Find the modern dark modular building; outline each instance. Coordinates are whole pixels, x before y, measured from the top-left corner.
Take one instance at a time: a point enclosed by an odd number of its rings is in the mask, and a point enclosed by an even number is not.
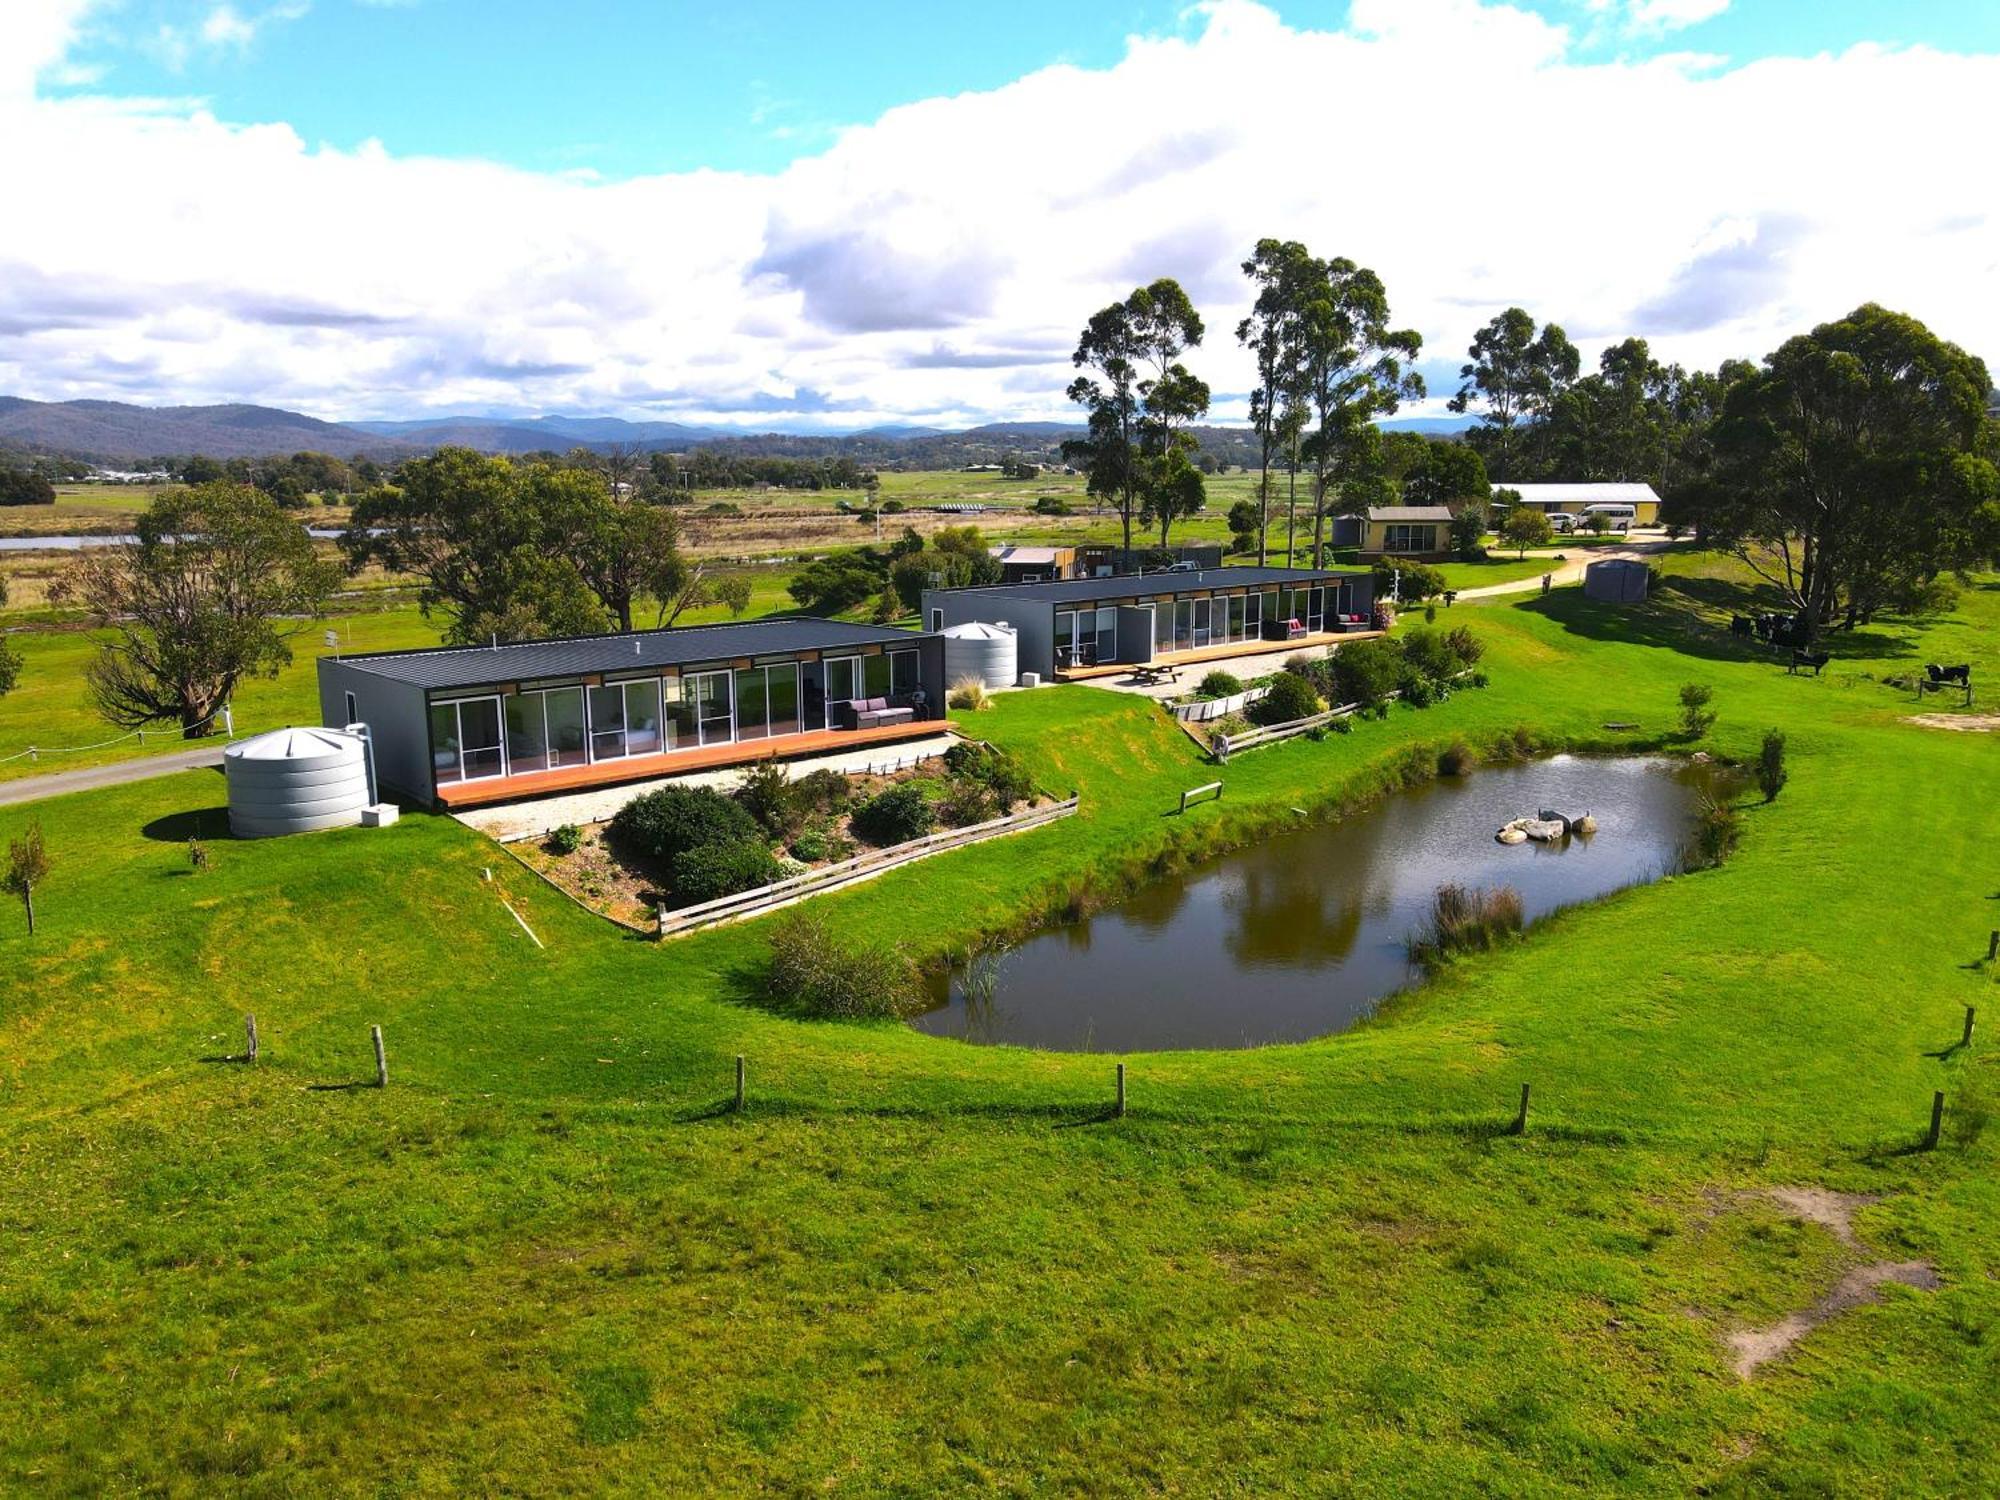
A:
[[[1049,678],[1116,665],[1166,664],[1226,654],[1228,646],[1244,651],[1331,642],[1337,635],[1371,628],[1373,573],[1364,570],[1226,567],[1145,574],[925,591],[922,601],[923,624],[932,633],[967,623],[1008,624],[1018,633],[1018,670]]]
[[[705,769],[774,756],[786,757],[935,734],[944,711],[943,642],[934,634],[820,619],[788,618],[478,647],[450,647],[321,658],[318,665],[322,718],[327,726],[368,725],[380,784],[422,803],[458,807]]]

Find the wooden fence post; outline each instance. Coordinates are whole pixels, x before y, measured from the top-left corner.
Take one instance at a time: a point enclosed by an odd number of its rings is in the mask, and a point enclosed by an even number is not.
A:
[[[1941,1090],[1934,1093],[1929,1129],[1924,1144],[1924,1150],[1935,1150],[1939,1144],[1945,1100],[1945,1093]]]
[[[1987,957],[1988,962],[1993,962],[2000,959],[2000,928],[1989,932],[1989,947]]]
[[[250,1014],[245,1017],[247,1040],[245,1063],[254,1064],[258,1061],[259,1047],[259,1039],[254,1014]]]
[[[1524,1082],[1521,1087],[1518,1111],[1512,1126],[1512,1133],[1516,1135],[1524,1135],[1527,1127],[1530,1098],[1530,1085]]]
[[[388,1077],[384,1042],[382,1030],[379,1025],[371,1025],[370,1029],[376,1065],[376,1087],[385,1089]]]
[[[745,1056],[738,1054],[735,1059],[735,1083],[734,1108],[735,1112],[741,1112],[745,1104],[745,1091],[746,1075]]]
[[[1126,1065],[1120,1061],[1116,1066],[1116,1093],[1115,1116],[1121,1118],[1126,1115]]]
[[[1976,1015],[1976,1006],[1966,1005],[1961,1045],[1962,1048],[1969,1048],[1973,1040]]]

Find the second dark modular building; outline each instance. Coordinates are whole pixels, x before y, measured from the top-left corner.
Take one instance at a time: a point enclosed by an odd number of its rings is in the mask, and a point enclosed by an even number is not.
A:
[[[1007,624],[1017,632],[1019,670],[1049,679],[1065,673],[1117,664],[1166,664],[1218,654],[1217,648],[1237,647],[1244,651],[1331,642],[1336,636],[1372,627],[1373,574],[1365,570],[1221,567],[1120,576],[925,591],[922,602],[923,625],[931,633],[967,623]]]

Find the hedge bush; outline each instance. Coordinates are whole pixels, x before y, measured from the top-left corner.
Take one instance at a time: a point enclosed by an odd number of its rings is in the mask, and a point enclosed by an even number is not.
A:
[[[1200,698],[1217,699],[1229,697],[1242,691],[1244,686],[1238,677],[1225,671],[1215,670],[1208,673],[1202,678],[1196,690],[1196,696]]]
[[[759,838],[759,824],[744,807],[717,791],[706,787],[667,786],[639,796],[619,810],[608,827],[612,838],[627,854],[664,867],[685,851],[706,845],[739,843]]]
[[[991,746],[961,741],[951,746],[942,758],[945,771],[956,780],[966,781],[987,790],[1001,812],[1011,812],[1016,805],[1034,798],[1033,782],[1024,764],[1011,753]]]
[[[672,883],[676,900],[683,904],[695,904],[770,884],[783,876],[783,867],[759,837],[739,842],[704,844],[684,850],[671,861]]]
[[[1305,718],[1322,711],[1322,702],[1312,686],[1302,675],[1286,670],[1272,677],[1267,694],[1247,708],[1246,713],[1253,723],[1263,726],[1273,726]]]
[[[1395,645],[1383,640],[1364,640],[1342,646],[1333,653],[1331,660],[1335,696],[1341,704],[1375,705],[1397,687],[1402,668],[1399,651]]]
[[[768,993],[781,1007],[815,1017],[840,1019],[893,1018],[914,1014],[925,1006],[924,993],[913,963],[900,950],[847,946],[836,937],[830,918],[809,904],[792,908],[772,925]]]
[[[889,788],[855,809],[850,820],[850,827],[856,836],[880,848],[919,838],[930,831],[935,821],[935,811],[917,782],[906,782]]]

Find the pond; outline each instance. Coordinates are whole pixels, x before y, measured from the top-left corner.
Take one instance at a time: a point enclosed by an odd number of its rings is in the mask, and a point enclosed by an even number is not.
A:
[[[937,1006],[912,1024],[931,1034],[1055,1049],[1124,1051],[1242,1047],[1302,1040],[1343,1030],[1369,1014],[1382,998],[1422,977],[1406,960],[1405,939],[1422,923],[1439,884],[1510,885],[1520,892],[1528,920],[1671,872],[1705,790],[1732,795],[1738,784],[1734,771],[1666,759],[1559,756],[1527,764],[1481,768],[1399,794],[1342,821],[1289,831],[1147,886],[1116,907],[1041,933],[986,961],[969,985],[963,968],[932,979]],[[1554,844],[1499,845],[1493,835],[1505,822],[1546,808],[1597,819],[1596,834]]]

